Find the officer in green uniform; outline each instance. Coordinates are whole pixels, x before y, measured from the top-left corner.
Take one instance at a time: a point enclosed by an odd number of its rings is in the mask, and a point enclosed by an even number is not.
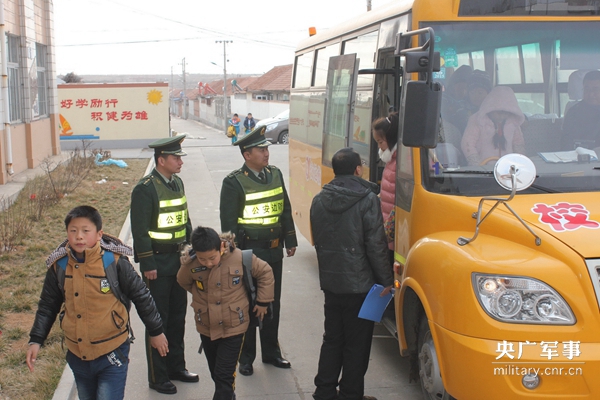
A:
[[[221,232],[234,232],[240,249],[252,249],[255,255],[268,263],[272,268],[275,279],[275,299],[273,303],[273,319],[265,322],[260,332],[262,355],[262,361],[280,368],[291,368],[291,363],[282,356],[278,341],[278,334],[282,280],[282,265],[284,244],[288,258],[295,254],[297,240],[291,210],[291,205],[286,191],[282,174],[278,168],[269,164],[269,152],[268,147],[271,143],[265,137],[265,127],[259,127],[235,143],[240,149],[245,162],[241,168],[234,171],[224,178],[221,191],[220,206]],[[246,333],[239,361],[239,372],[243,375],[252,375],[253,371],[252,363],[256,357],[256,328],[250,328]]]
[[[181,157],[187,154],[181,150],[181,143],[184,138],[176,136],[152,142],[149,147],[154,149],[155,167],[150,174],[142,178],[133,190],[131,200],[131,227],[136,262],[139,262],[141,272],[158,308],[169,345],[169,351],[166,357],[161,357],[157,351],[150,346],[148,333],[146,333],[146,351],[148,366],[148,376],[150,388],[164,394],[176,394],[177,388],[170,380],[177,380],[185,382],[199,382],[198,375],[187,372],[184,356],[185,317],[187,308],[187,292],[177,283],[176,276],[180,266],[180,250],[190,238],[192,226],[188,216],[187,203],[182,180],[176,175],[180,171],[183,164]]]

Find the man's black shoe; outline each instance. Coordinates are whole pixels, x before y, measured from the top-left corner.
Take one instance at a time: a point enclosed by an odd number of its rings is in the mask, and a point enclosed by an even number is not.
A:
[[[177,393],[177,389],[175,385],[171,382],[169,381],[165,381],[167,382],[159,383],[149,383],[149,387],[154,390],[160,393],[167,394],[175,394]]]
[[[199,382],[199,376],[186,370],[183,370],[176,373],[172,374],[169,375],[169,379],[172,380],[176,380],[184,382]]]
[[[239,366],[239,370],[240,374],[247,376],[249,376],[253,374],[253,368],[252,364],[240,364]]]
[[[279,357],[271,360],[263,360],[263,363],[267,363],[279,368],[291,368],[291,363],[287,360],[283,358]]]

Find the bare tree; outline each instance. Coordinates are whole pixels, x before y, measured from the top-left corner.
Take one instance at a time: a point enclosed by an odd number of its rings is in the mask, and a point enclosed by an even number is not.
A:
[[[82,78],[73,72],[70,72],[65,75],[61,77],[60,78],[67,83],[78,83],[82,82]]]

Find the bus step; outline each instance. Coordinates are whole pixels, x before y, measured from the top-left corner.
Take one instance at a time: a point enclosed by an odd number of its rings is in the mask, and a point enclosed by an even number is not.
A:
[[[388,332],[392,335],[393,338],[398,339],[398,333],[396,327],[395,318],[391,318],[387,316],[384,316],[381,321],[380,324],[386,328]],[[380,335],[377,337],[385,337],[387,336]]]

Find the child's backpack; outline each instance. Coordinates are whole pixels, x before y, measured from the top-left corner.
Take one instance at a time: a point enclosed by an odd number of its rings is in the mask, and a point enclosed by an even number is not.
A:
[[[253,254],[252,249],[242,250],[242,262],[244,270],[243,280],[249,299],[249,311],[248,313],[250,317],[250,328],[258,326],[260,330],[262,329],[264,321],[268,321],[272,320],[273,316],[272,303],[269,303],[266,314],[263,321],[256,317],[252,310],[256,304],[256,282],[252,275],[252,256]]]

